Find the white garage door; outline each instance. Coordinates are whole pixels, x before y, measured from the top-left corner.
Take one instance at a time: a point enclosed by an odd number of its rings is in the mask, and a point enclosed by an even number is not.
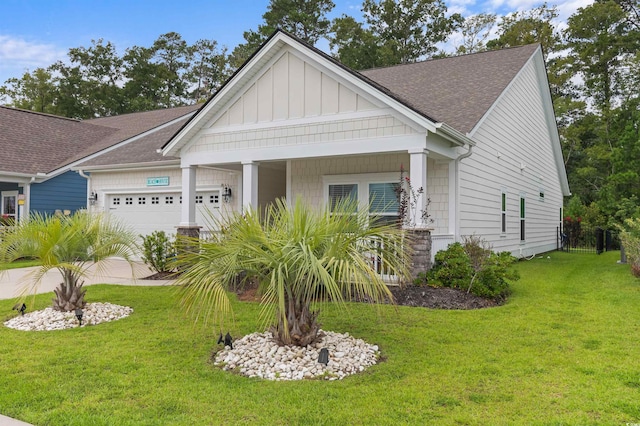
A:
[[[119,218],[134,229],[136,233],[145,236],[155,231],[165,231],[168,235],[176,234],[176,227],[180,222],[182,197],[180,192],[153,193],[131,193],[110,195],[108,199],[109,213]],[[209,228],[211,214],[219,216],[220,199],[219,191],[204,191],[196,193],[196,221],[200,226],[204,226],[203,230]]]

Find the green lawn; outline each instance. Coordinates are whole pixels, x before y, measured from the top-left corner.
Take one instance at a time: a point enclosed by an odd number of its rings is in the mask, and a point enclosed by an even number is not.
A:
[[[515,283],[513,295],[504,307],[474,311],[439,311],[405,307],[376,309],[355,304],[348,315],[334,308],[320,314],[324,329],[349,333],[380,346],[385,360],[362,374],[339,381],[271,382],[234,375],[212,367],[209,360],[217,332],[194,326],[179,310],[172,288],[93,286],[88,289],[88,299],[132,306],[135,311],[131,317],[99,326],[52,332],[22,332],[0,327],[0,413],[39,425],[113,425],[310,424],[344,425],[353,424],[530,424],[621,425],[640,422],[640,281],[630,275],[628,265],[617,265],[618,252],[595,255],[556,253],[517,264],[523,278]],[[257,303],[234,303],[236,318],[230,332],[237,337],[257,330]],[[0,301],[0,320],[14,316],[13,301]],[[39,307],[47,306],[51,294],[37,297]]]
[[[22,268],[34,266],[37,266],[41,264],[41,262],[37,260],[27,259],[22,259],[9,263],[0,263],[0,270],[2,270]]]

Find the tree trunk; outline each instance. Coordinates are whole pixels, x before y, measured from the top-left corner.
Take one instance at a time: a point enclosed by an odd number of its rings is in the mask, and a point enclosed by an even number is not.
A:
[[[318,312],[311,312],[309,304],[297,302],[290,299],[287,303],[286,315],[287,319],[287,325],[286,328],[282,320],[271,330],[275,338],[279,345],[296,346],[304,347],[314,342],[318,337],[319,325],[317,322],[317,316]]]
[[[54,291],[56,298],[52,299],[52,306],[54,310],[69,312],[79,308],[81,309],[85,307],[86,303],[84,299],[86,290],[82,288],[84,283],[78,284],[77,278],[69,271],[64,271],[63,276],[64,280]]]

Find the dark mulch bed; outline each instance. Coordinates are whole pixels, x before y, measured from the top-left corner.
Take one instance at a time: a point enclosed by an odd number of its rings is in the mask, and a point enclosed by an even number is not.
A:
[[[455,289],[447,288],[437,288],[425,286],[407,286],[403,288],[397,287],[389,287],[397,305],[407,306],[422,307],[434,309],[465,310],[486,308],[498,306],[498,302],[493,300],[487,299]],[[259,301],[260,299],[256,292],[256,288],[246,288],[237,292],[239,301]],[[367,300],[361,300],[361,302],[367,302]]]
[[[494,300],[484,298],[455,289],[442,287],[438,288],[426,286],[417,286],[410,285],[403,287],[389,287],[397,305],[420,307],[435,309],[462,310],[478,309],[498,306],[501,304]],[[237,291],[239,301],[259,301],[260,299],[256,292],[255,286],[251,286]],[[154,274],[143,279],[154,280],[175,279],[177,275],[174,271]],[[360,302],[367,302],[365,299]]]
[[[498,306],[500,304],[494,300],[484,298],[455,289],[449,288],[437,288],[426,286],[407,286],[403,288],[395,287],[390,288],[398,305],[423,307],[435,309],[447,309],[464,310],[485,308]]]

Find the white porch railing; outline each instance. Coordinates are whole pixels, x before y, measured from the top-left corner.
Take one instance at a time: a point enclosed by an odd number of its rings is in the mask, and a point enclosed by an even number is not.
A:
[[[366,244],[367,248],[365,254],[369,257],[372,267],[382,278],[388,284],[400,284],[400,278],[396,275],[391,273],[385,268],[383,255],[381,254],[383,247],[384,249],[383,243],[380,239],[372,238]],[[396,245],[396,249],[394,251],[402,250],[402,246]]]
[[[381,275],[384,281],[390,284],[399,284],[399,278],[395,275],[389,273],[384,266],[384,260],[381,254],[382,248],[382,241],[378,239],[372,239],[364,244],[363,250],[370,260],[372,268],[379,274]],[[431,234],[432,241],[431,258],[432,265],[435,260],[435,255],[438,251],[447,249],[448,245],[454,243],[455,239],[453,234]],[[206,230],[201,230],[200,235],[200,239],[204,240],[211,239],[213,232]],[[402,249],[400,246],[398,250]]]

